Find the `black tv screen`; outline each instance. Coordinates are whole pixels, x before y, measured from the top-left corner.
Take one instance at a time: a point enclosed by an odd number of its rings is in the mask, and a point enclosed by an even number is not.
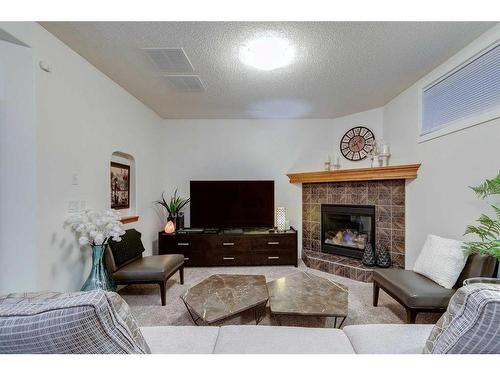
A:
[[[190,222],[192,228],[223,228],[274,227],[274,181],[190,181]]]

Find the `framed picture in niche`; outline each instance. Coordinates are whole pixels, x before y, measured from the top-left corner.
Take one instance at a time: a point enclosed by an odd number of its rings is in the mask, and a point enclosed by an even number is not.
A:
[[[130,207],[130,166],[121,163],[111,162],[110,172],[111,192],[111,209],[126,209]]]

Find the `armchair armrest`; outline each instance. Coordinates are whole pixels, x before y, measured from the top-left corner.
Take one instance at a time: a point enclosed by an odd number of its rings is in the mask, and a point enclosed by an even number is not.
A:
[[[463,284],[464,286],[466,285],[478,283],[495,284],[496,284],[500,285],[500,279],[496,278],[476,277],[475,278],[471,278],[464,280]]]

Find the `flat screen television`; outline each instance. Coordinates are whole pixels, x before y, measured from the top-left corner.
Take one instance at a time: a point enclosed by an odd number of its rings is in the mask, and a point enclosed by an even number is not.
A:
[[[190,181],[190,222],[192,228],[216,228],[223,229],[234,228],[267,227],[274,227],[274,180],[243,181]]]

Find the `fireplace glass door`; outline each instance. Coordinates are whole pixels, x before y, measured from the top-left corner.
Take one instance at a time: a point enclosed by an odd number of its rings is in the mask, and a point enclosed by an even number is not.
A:
[[[355,258],[361,258],[367,242],[374,246],[375,238],[375,224],[374,220],[375,214],[375,207],[371,206],[329,205],[322,205],[321,229],[322,251],[334,254],[348,256]]]

